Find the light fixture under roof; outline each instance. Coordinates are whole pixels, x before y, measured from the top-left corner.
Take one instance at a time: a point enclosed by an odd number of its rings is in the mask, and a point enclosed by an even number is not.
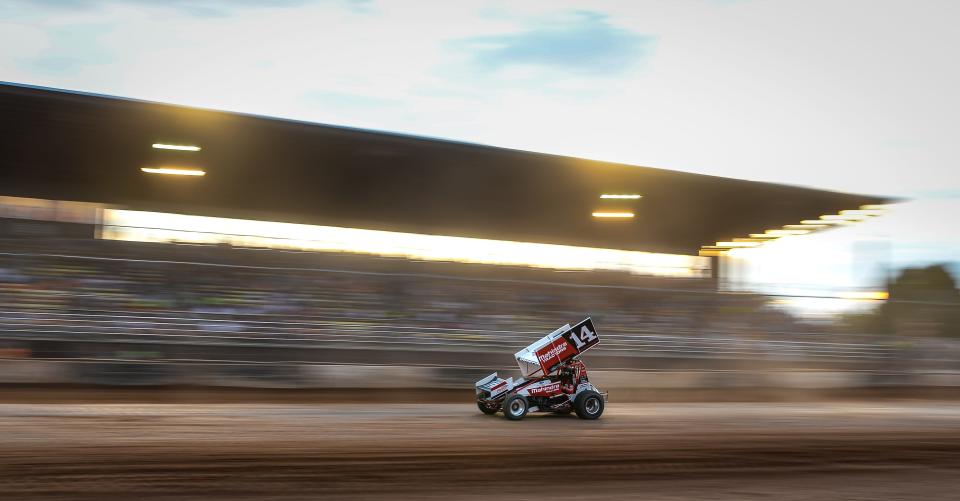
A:
[[[145,173],[154,174],[188,176],[205,176],[205,171],[199,169],[183,168],[172,168],[166,167],[156,168],[144,167],[140,170]]]
[[[636,194],[603,194],[599,197],[602,199],[626,199],[633,200],[642,198],[642,195]]]
[[[799,224],[786,224],[782,228],[767,230],[763,233],[751,233],[748,238],[734,238],[727,241],[716,242],[716,245],[702,245],[699,254],[703,256],[722,256],[731,251],[760,246],[783,237],[793,237],[853,224],[886,214],[888,209],[886,205],[862,205],[857,209],[851,209],[841,210],[836,214],[821,215],[819,219],[802,219]]]
[[[803,220],[800,222],[804,225],[808,225],[817,227],[825,225],[841,225],[845,223],[845,221],[829,220],[819,219],[814,220]]]
[[[883,215],[886,211],[879,209],[860,209],[858,210],[844,210],[840,211],[840,215],[849,216],[870,217]]]
[[[182,151],[190,151],[195,152],[201,150],[201,147],[193,145],[178,145],[159,143],[155,143],[151,145],[155,149],[177,150]]]
[[[886,291],[850,291],[848,292],[841,292],[840,296],[846,299],[861,300],[885,300],[889,299],[889,293]]]
[[[773,236],[791,236],[802,235],[810,233],[814,230],[812,229],[808,230],[804,229],[771,229],[773,230],[768,230],[764,233]]]
[[[820,219],[835,224],[841,224],[860,221],[868,219],[868,216],[854,216],[834,214],[820,216]]]
[[[715,247],[728,248],[745,248],[756,247],[762,244],[759,242],[739,241],[733,240],[735,241],[723,241],[717,242]]]
[[[634,217],[634,212],[615,212],[597,211],[592,213],[592,216],[596,218],[619,219],[629,219]]]

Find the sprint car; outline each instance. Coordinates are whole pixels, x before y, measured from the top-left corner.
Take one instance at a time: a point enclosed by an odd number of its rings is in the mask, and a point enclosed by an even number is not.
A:
[[[590,384],[585,366],[580,358],[583,353],[599,343],[599,338],[591,320],[587,318],[572,327],[568,324],[539,339],[514,355],[523,377],[515,380],[512,376],[504,380],[495,372],[475,383],[476,400],[479,410],[485,414],[492,415],[500,411],[508,420],[521,420],[528,412],[548,412],[563,414],[574,412],[582,419],[597,419],[602,415],[608,395]]]

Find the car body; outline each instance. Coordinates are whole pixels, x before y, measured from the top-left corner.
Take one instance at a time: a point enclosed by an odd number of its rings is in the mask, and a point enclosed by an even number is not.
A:
[[[595,419],[602,415],[608,393],[602,392],[589,381],[587,370],[580,358],[583,353],[600,343],[591,319],[587,318],[574,326],[566,325],[541,338],[514,355],[523,376],[516,380],[512,377],[503,380],[496,372],[476,382],[475,387],[478,408],[485,414],[503,413],[506,418],[512,420],[522,419],[528,412],[549,412],[563,414],[574,412],[582,419]]]

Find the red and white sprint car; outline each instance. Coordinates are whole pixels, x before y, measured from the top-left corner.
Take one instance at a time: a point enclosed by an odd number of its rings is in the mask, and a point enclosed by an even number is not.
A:
[[[517,380],[500,378],[496,372],[476,382],[477,404],[481,412],[489,415],[501,411],[508,420],[521,420],[529,412],[548,412],[567,414],[573,411],[582,419],[597,419],[603,412],[607,396],[607,392],[601,392],[589,382],[585,365],[579,360],[582,353],[598,344],[599,338],[589,317],[574,326],[566,325],[533,343],[514,355],[524,377]]]

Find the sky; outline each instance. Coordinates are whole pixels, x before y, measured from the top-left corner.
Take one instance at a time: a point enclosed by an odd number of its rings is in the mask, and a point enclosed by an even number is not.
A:
[[[820,271],[795,278],[862,286],[865,279],[850,263],[861,241],[892,240],[883,260],[895,266],[958,261],[960,235],[951,217],[960,211],[960,99],[960,29],[960,1],[595,0],[587,1],[191,0],[0,0],[0,80],[420,135],[700,173],[910,199],[878,225],[833,231],[825,240],[805,240],[817,258],[805,253],[810,271],[829,261]]]

